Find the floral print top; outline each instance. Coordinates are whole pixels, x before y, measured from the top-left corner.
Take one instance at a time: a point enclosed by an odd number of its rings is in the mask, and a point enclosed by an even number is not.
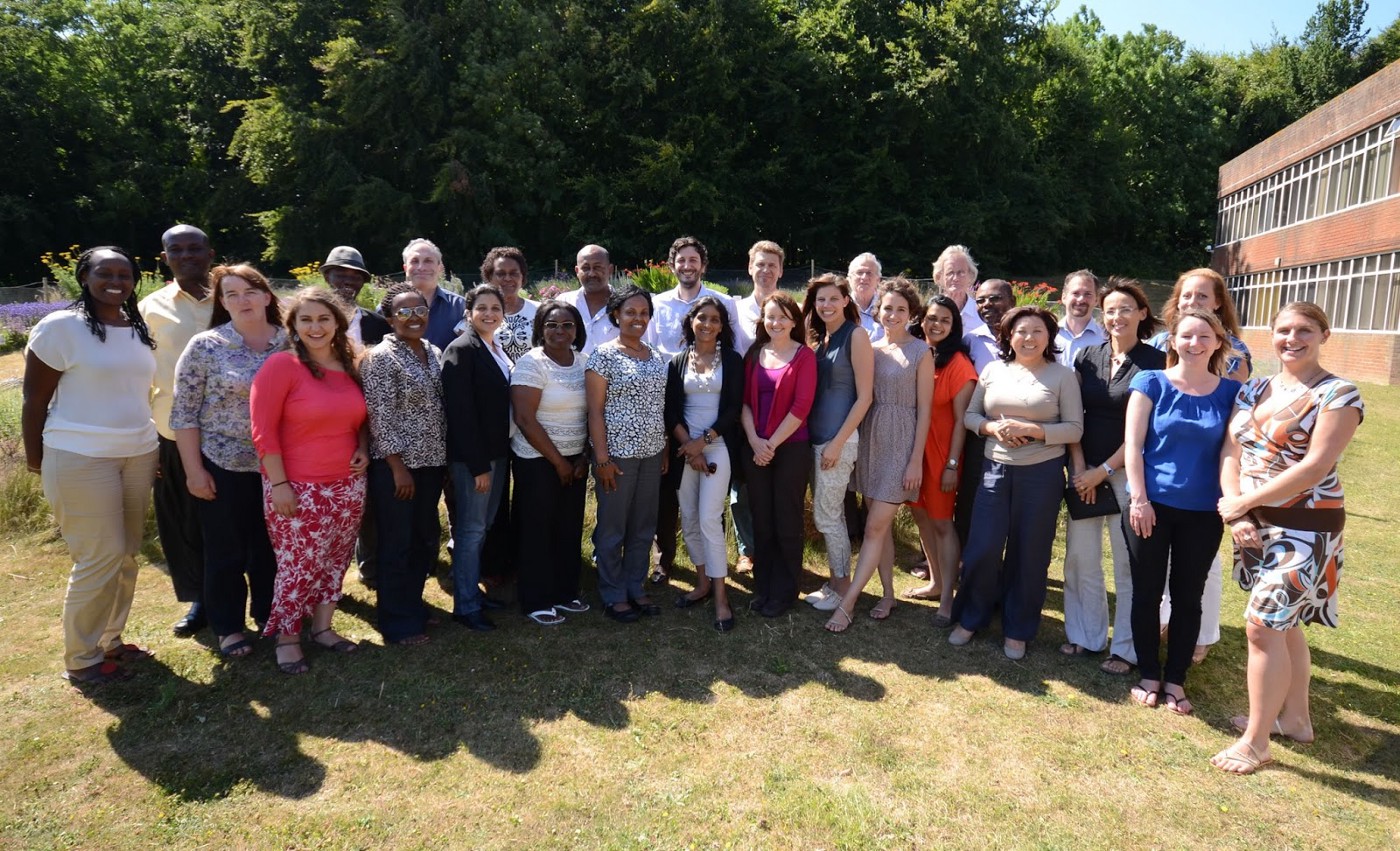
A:
[[[251,351],[230,321],[194,336],[178,360],[175,375],[175,390],[169,426],[174,429],[200,428],[201,452],[212,463],[230,472],[258,472],[259,458],[252,441],[249,400],[252,380],[269,356],[287,348],[286,331],[278,328],[267,349],[261,352]]]
[[[656,347],[652,347],[648,359],[639,361],[628,355],[614,342],[597,348],[587,361],[587,369],[608,380],[608,389],[603,411],[609,456],[628,459],[649,458],[665,449],[664,402],[668,365]]]
[[[429,354],[426,365],[409,345],[390,334],[368,351],[360,369],[368,412],[371,437],[371,456],[378,460],[395,453],[410,470],[446,465],[446,427],[441,376],[442,351],[428,341],[422,341]]]

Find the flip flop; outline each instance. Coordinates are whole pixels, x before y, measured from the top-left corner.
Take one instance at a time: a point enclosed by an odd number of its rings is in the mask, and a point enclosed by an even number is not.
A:
[[[128,663],[151,658],[154,654],[148,649],[135,644],[124,643],[105,651],[104,659],[111,662],[121,662]]]
[[[1147,708],[1156,708],[1159,704],[1161,694],[1160,689],[1150,690],[1140,683],[1130,688],[1130,696],[1136,703]]]
[[[896,604],[893,599],[887,598],[881,600],[870,612],[870,617],[875,620],[880,621],[889,618]]]
[[[550,626],[562,624],[566,619],[562,616],[558,615],[552,607],[531,612],[526,616],[535,623],[542,626]]]
[[[1162,694],[1165,699],[1165,707],[1174,713],[1183,716],[1188,716],[1193,713],[1194,707],[1188,697],[1184,694],[1177,696],[1163,690]]]
[[[1210,761],[1213,766],[1227,773],[1243,776],[1249,775],[1268,765],[1273,763],[1273,759],[1268,756],[1261,758],[1248,742],[1239,742],[1216,754]]]
[[[1103,662],[1099,667],[1102,672],[1117,676],[1124,676],[1130,674],[1134,666],[1132,663],[1118,655],[1111,655],[1108,659]]]

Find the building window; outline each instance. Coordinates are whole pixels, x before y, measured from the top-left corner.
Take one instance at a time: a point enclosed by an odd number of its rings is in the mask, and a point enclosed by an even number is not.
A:
[[[1283,306],[1292,301],[1311,301],[1322,307],[1336,330],[1346,330],[1400,333],[1400,251],[1364,257],[1235,276],[1228,279],[1229,288],[1238,310],[1241,323],[1245,327],[1266,328],[1274,314]]]

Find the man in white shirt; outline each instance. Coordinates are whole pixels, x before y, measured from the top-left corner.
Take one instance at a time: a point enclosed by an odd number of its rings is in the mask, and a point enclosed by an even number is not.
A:
[[[875,298],[882,277],[882,267],[878,259],[873,253],[865,252],[853,258],[848,267],[847,279],[851,289],[852,297],[858,310],[862,327],[867,331],[873,342],[883,337],[883,330],[875,318],[876,303]]]
[[[1014,293],[1008,281],[993,278],[983,282],[976,290],[975,295],[969,302],[974,303],[980,322],[972,331],[965,333],[964,342],[968,345],[975,368],[980,375],[990,363],[1000,358],[1000,349],[996,332],[1005,313],[1014,306]]]
[[[580,284],[580,289],[560,294],[559,300],[575,306],[583,318],[586,338],[582,353],[586,357],[599,345],[617,337],[619,333],[617,326],[613,325],[607,313],[607,305],[612,293],[611,284],[614,274],[614,268],[608,251],[600,245],[590,244],[580,249],[576,256],[575,275]]]
[[[683,236],[673,242],[668,255],[668,264],[677,281],[676,287],[653,297],[653,317],[643,341],[655,348],[668,360],[684,347],[682,324],[684,317],[694,302],[703,296],[713,296],[725,306],[732,328],[740,328],[739,317],[733,300],[728,296],[703,285],[703,276],[708,267],[708,253],[706,247],[695,237]]]
[[[734,329],[738,354],[745,354],[755,338],[758,322],[761,318],[760,305],[777,290],[778,281],[782,278],[785,252],[777,243],[761,239],[748,250],[749,259],[748,272],[753,282],[752,294],[737,301],[736,306],[740,325]]]
[[[1060,296],[1062,316],[1055,343],[1058,347],[1057,360],[1063,365],[1072,367],[1079,350],[1103,344],[1108,339],[1103,329],[1093,318],[1093,311],[1097,298],[1098,279],[1089,269],[1081,269],[1066,276]]]
[[[944,294],[953,299],[960,309],[965,335],[984,324],[984,320],[980,317],[978,308],[971,296],[976,289],[978,268],[968,248],[963,245],[950,245],[944,249],[935,262],[933,272],[935,282]]]

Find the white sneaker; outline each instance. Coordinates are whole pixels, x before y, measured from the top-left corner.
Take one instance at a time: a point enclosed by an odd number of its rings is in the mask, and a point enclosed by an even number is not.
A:
[[[833,590],[828,595],[818,602],[813,605],[819,611],[833,611],[839,607],[842,601],[842,595]]]
[[[824,584],[818,591],[809,593],[803,597],[804,601],[814,606],[816,606],[835,593],[829,584]]]

